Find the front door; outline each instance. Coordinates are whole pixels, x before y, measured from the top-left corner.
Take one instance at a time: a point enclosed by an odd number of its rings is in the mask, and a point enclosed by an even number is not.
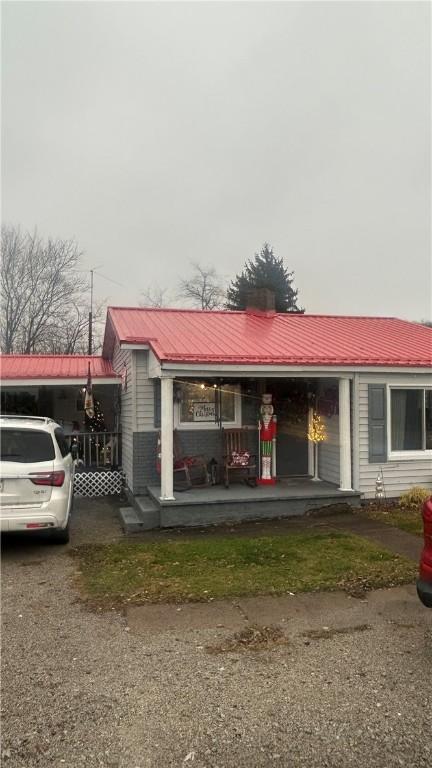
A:
[[[274,406],[277,417],[277,477],[283,477],[308,474],[308,442],[307,438],[308,422],[307,382],[292,380],[287,381],[282,380],[278,381],[273,380],[267,384],[267,391],[272,393]]]

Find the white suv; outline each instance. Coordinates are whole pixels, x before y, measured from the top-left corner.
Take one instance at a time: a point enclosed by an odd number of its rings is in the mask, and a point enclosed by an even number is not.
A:
[[[73,483],[74,465],[69,445],[60,426],[52,420],[47,418],[26,416],[2,416],[0,421],[0,518],[2,531],[21,531],[26,532],[48,530],[52,541],[58,543],[67,543],[69,539],[69,520],[73,497]]]

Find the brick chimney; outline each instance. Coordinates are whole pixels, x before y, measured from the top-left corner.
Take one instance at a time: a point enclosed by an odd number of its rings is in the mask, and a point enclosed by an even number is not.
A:
[[[247,297],[246,312],[254,314],[264,314],[268,315],[275,314],[275,292],[267,288],[256,288],[248,292]]]

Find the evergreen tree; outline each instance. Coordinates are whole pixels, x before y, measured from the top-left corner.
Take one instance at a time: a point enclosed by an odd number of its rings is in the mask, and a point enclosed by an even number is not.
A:
[[[247,305],[248,293],[255,288],[267,288],[275,293],[275,307],[277,312],[294,312],[303,313],[304,309],[297,307],[297,299],[298,291],[293,288],[293,272],[289,272],[284,266],[282,258],[276,258],[272,248],[268,243],[264,243],[259,254],[255,254],[254,258],[246,262],[243,272],[232,281],[227,291],[227,309],[238,310],[244,310]]]
[[[106,428],[104,419],[104,415],[101,409],[100,402],[95,397],[94,402],[94,416],[89,416],[85,412],[85,423],[86,431],[91,432],[105,432]]]

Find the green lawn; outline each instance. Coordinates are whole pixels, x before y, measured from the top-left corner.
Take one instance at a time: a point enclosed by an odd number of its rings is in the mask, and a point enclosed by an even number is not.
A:
[[[410,509],[408,508],[403,508],[396,504],[389,506],[374,506],[366,507],[365,511],[368,517],[384,522],[407,532],[421,536],[423,533],[423,526],[421,508]]]
[[[395,555],[362,538],[342,533],[295,533],[285,536],[254,538],[228,537],[213,537],[158,543],[128,542],[80,547],[73,553],[77,559],[79,584],[83,595],[91,603],[101,606],[110,606],[128,603],[193,601],[202,601],[248,595],[293,593],[328,589],[354,587],[358,584],[370,588],[410,582],[415,578],[416,566],[411,561]]]

